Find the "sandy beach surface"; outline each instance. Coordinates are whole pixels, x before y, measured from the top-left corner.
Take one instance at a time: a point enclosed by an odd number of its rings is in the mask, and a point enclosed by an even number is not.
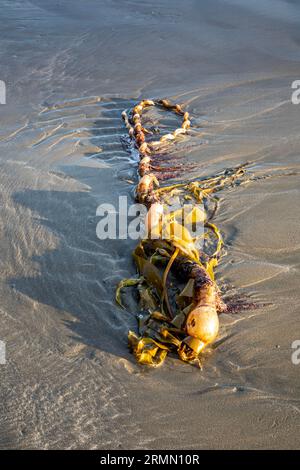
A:
[[[299,316],[300,312],[300,203],[300,105],[291,104],[292,82],[300,78],[300,4],[293,0],[148,1],[87,0],[1,0],[0,79],[6,83],[7,105],[0,105],[0,339],[6,343],[6,364],[0,365],[0,448],[165,449],[299,448],[300,404],[300,366],[292,364],[292,343],[300,338]],[[119,195],[132,196],[132,187],[126,180],[135,178],[136,167],[122,146],[120,138],[125,132],[120,113],[141,98],[167,97],[183,104],[192,115],[194,128],[186,148],[186,158],[198,162],[198,175],[206,175],[251,160],[254,175],[276,175],[223,193],[216,221],[226,241],[226,253],[217,271],[217,281],[230,294],[240,293],[266,305],[256,310],[221,316],[220,343],[205,359],[203,372],[170,357],[162,368],[154,370],[139,368],[127,348],[127,330],[137,328],[133,311],[117,308],[114,299],[115,286],[122,278],[134,276],[135,270],[130,254],[136,242],[130,240],[100,241],[96,235],[96,208],[103,202],[117,204]]]

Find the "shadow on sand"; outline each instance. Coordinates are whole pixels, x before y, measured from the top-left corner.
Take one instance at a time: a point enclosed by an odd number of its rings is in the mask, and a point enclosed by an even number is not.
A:
[[[55,248],[46,250],[42,255],[32,257],[31,261],[36,265],[38,274],[33,277],[10,278],[7,282],[19,292],[33,300],[55,309],[59,312],[59,317],[72,333],[72,338],[90,347],[133,360],[127,349],[127,329],[136,327],[135,312],[120,309],[115,302],[115,288],[120,279],[134,275],[135,271],[130,254],[136,242],[131,240],[98,240],[96,233],[96,226],[100,219],[95,215],[98,205],[105,202],[117,205],[119,195],[131,196],[132,188],[116,174],[116,170],[128,169],[128,156],[122,147],[120,138],[116,136],[113,140],[121,159],[124,154],[124,164],[111,165],[104,151],[99,169],[97,165],[64,166],[61,172],[54,173],[61,180],[59,187],[76,188],[80,190],[27,190],[15,193],[13,197],[15,203],[29,214],[30,222],[34,228],[33,233],[43,247],[47,245],[39,233],[40,226],[46,227]],[[97,129],[91,133],[91,141],[101,132]],[[124,130],[120,118],[120,132]],[[99,126],[97,120],[93,126]]]

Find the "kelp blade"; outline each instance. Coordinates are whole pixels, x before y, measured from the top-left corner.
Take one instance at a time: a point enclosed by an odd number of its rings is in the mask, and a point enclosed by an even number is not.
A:
[[[137,279],[131,278],[133,279],[125,279],[121,281],[120,282],[117,287],[115,297],[116,301],[120,307],[124,308],[121,298],[121,290],[124,288],[135,286],[141,282],[141,278]]]

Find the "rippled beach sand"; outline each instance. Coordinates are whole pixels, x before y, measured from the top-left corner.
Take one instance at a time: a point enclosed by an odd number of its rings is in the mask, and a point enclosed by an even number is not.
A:
[[[102,0],[23,1],[1,0],[1,77],[7,85],[7,105],[0,105],[0,250],[1,270],[0,293],[0,339],[6,342],[7,365],[0,365],[0,448],[144,448],[148,449],[251,448],[298,448],[300,416],[300,366],[291,364],[292,342],[299,339],[300,194],[300,106],[291,104],[291,83],[300,78],[300,7],[297,2],[278,0],[169,1],[153,2]],[[220,340],[205,358],[203,372],[169,357],[161,370],[140,369],[127,349],[127,330],[137,327],[133,311],[119,309],[114,302],[114,289],[119,280],[135,273],[130,253],[136,242],[129,240],[101,241],[96,237],[97,207],[102,202],[117,204],[119,195],[132,196],[133,186],[126,181],[135,178],[136,166],[119,140],[125,132],[120,113],[141,98],[158,98],[164,96],[183,104],[192,115],[194,128],[186,142],[185,159],[197,162],[197,175],[206,176],[225,168],[252,160],[251,170],[256,176],[274,175],[220,194],[222,198],[216,221],[226,241],[226,253],[217,271],[217,281],[231,295],[239,293],[264,306],[259,309],[221,316]]]

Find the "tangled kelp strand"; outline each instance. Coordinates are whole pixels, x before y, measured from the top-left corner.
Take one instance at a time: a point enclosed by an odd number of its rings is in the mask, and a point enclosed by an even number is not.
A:
[[[128,337],[129,346],[139,363],[156,367],[162,364],[169,352],[176,352],[183,361],[190,362],[199,361],[199,354],[217,338],[219,329],[219,314],[227,310],[220,296],[220,292],[214,277],[214,270],[218,264],[222,253],[223,241],[219,228],[211,221],[218,207],[218,199],[215,194],[225,188],[233,187],[247,182],[251,178],[245,173],[248,163],[227,169],[213,176],[165,186],[160,186],[160,181],[172,176],[183,167],[179,165],[167,168],[158,164],[168,147],[187,134],[191,124],[190,114],[178,104],[173,104],[168,100],[143,100],[129,112],[124,111],[122,115],[133,147],[137,148],[140,158],[138,169],[140,179],[136,188],[136,199],[147,206],[148,212],[146,219],[146,238],[140,241],[133,254],[140,278],[123,280],[117,288],[116,299],[121,306],[121,290],[126,287],[137,286],[140,299],[140,307],[144,314],[138,317],[139,322],[139,336],[130,330]],[[163,135],[157,140],[146,140],[146,136],[153,136],[157,132],[145,128],[142,122],[144,108],[155,106],[175,113],[183,119],[180,127]],[[193,237],[189,227],[196,223],[203,223],[206,229],[205,238],[214,247],[211,253],[200,250],[197,244],[199,237]],[[170,209],[171,200],[175,197],[185,209]],[[171,285],[169,279],[171,275],[186,286],[179,290],[179,284]],[[188,209],[185,201],[189,201]]]

